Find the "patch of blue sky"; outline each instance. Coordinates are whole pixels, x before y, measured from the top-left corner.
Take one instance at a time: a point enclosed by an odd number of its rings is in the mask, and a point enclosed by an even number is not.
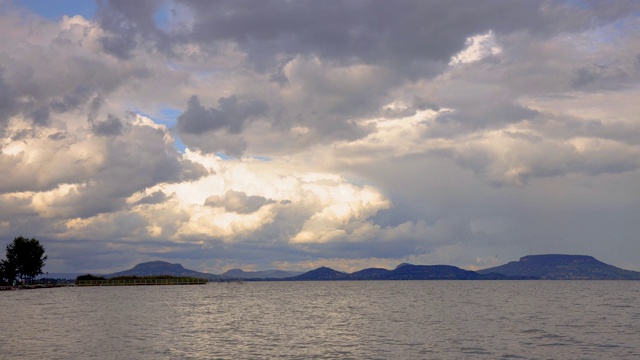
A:
[[[154,15],[154,20],[156,27],[163,30],[168,31],[170,27],[171,21],[171,5],[168,1],[164,1],[158,8]]]
[[[349,183],[356,186],[361,187],[369,185],[370,184],[363,179],[364,178],[352,176],[347,175],[346,177],[345,175],[345,180]]]
[[[575,7],[581,9],[590,9],[594,7],[594,5],[603,5],[601,4],[605,2],[604,1],[596,2],[587,0],[566,0],[568,1],[566,3],[570,6]],[[640,11],[636,11],[632,12],[627,15],[634,16],[640,16]],[[613,3],[615,2],[610,2]]]
[[[272,158],[265,156],[252,156],[251,158],[264,162],[269,162],[273,160]]]
[[[177,123],[177,119],[182,112],[182,110],[175,108],[165,107],[167,108],[161,108],[154,113],[148,113],[139,109],[134,108],[132,111],[135,113],[142,115],[151,119],[155,122],[159,124],[163,124],[169,128],[175,127]]]
[[[173,126],[177,123],[177,119],[182,112],[182,110],[181,109],[171,108],[161,108],[159,111],[158,115],[159,119],[157,120],[163,121],[164,124],[168,126]]]
[[[217,152],[219,153],[215,153],[215,155],[223,160],[235,160],[236,158],[232,156],[230,156],[222,152]]]
[[[172,135],[174,139],[174,148],[179,151],[179,152],[184,154],[186,151],[187,147],[181,140],[179,136],[176,132],[172,132]]]
[[[181,71],[185,70],[184,67],[177,63],[171,61],[167,61],[165,64],[167,68],[173,71]]]
[[[70,16],[80,15],[88,19],[94,18],[97,8],[96,1],[80,0],[20,0],[12,2],[15,6],[27,9],[40,16],[53,21],[59,21],[65,15]]]
[[[216,156],[223,160],[237,160],[238,158],[227,154],[223,152],[222,152],[215,153],[215,157]],[[247,158],[253,159],[264,162],[268,162],[273,161],[273,159],[269,157],[265,156],[250,156]]]
[[[623,18],[611,23],[605,27],[596,28],[592,33],[593,42],[597,45],[602,44],[614,44],[627,38],[634,37],[640,29],[640,25],[636,19],[629,20],[629,18]],[[640,13],[636,14],[633,14],[633,17],[640,17]]]

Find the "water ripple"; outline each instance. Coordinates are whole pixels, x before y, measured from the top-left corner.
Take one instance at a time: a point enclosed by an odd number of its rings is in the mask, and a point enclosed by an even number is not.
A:
[[[405,359],[426,358],[449,359],[467,358],[482,359],[598,359],[602,358],[637,359],[640,353],[637,335],[640,331],[638,297],[640,282],[554,281],[451,282],[437,281],[372,282],[271,282],[247,283],[241,286],[222,284],[183,287],[65,288],[0,293],[0,308],[3,325],[0,329],[0,358],[15,359],[331,359]]]

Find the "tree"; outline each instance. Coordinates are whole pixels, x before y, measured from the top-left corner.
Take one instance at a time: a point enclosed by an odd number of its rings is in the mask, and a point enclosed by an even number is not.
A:
[[[3,263],[4,271],[4,275],[11,283],[17,276],[21,279],[29,279],[41,274],[44,263],[47,258],[44,254],[45,250],[38,240],[33,238],[28,239],[21,236],[14,239],[14,241],[6,247],[6,259]]]
[[[5,284],[11,284],[16,277],[15,270],[15,269],[12,263],[11,265],[7,260],[4,260],[0,261],[0,283]]]
[[[7,268],[6,260],[1,260],[0,263],[0,284],[3,284],[9,281],[9,275],[6,270]]]

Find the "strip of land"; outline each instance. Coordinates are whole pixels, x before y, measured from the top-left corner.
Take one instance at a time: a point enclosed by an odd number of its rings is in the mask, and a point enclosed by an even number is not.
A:
[[[111,278],[107,279],[90,275],[84,275],[77,278],[75,282],[75,286],[139,286],[162,285],[199,285],[208,283],[208,280],[204,278],[167,276],[168,275],[156,276],[145,276],[141,277],[133,276],[127,276]]]

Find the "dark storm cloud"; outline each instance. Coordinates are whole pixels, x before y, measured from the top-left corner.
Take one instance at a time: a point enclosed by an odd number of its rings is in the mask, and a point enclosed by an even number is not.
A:
[[[31,128],[24,128],[26,129],[21,129],[16,131],[12,133],[10,139],[13,141],[23,141],[28,140],[36,136],[36,132],[35,129]]]
[[[104,51],[122,60],[130,60],[133,56],[133,52],[138,45],[139,36],[143,42],[156,41],[162,37],[162,33],[157,29],[154,18],[155,13],[162,1],[134,1],[136,2],[118,0],[100,1],[97,15],[97,19],[101,27],[109,33],[99,39]]]
[[[51,108],[58,113],[62,113],[73,110],[87,103],[95,94],[95,89],[89,86],[82,84],[80,84],[74,88],[63,95],[54,97],[50,102],[51,104]]]
[[[32,112],[30,116],[34,125],[41,126],[47,126],[49,125],[51,120],[50,115],[49,109],[45,107],[42,107]]]
[[[274,55],[310,54],[341,63],[388,63],[401,67],[426,61],[446,62],[464,46],[467,37],[493,30],[500,33],[527,31],[545,36],[560,32],[581,29],[624,16],[640,8],[636,1],[620,1],[613,4],[608,3],[584,1],[578,6],[571,2],[539,2],[523,0],[506,2],[495,0],[476,2],[457,0],[443,2],[421,1],[286,1],[196,1],[185,0],[177,2],[190,9],[194,18],[189,30],[183,27],[179,33],[167,34],[158,29],[153,17],[158,8],[158,2],[109,1],[100,3],[99,18],[102,26],[117,37],[109,51],[118,56],[128,56],[134,45],[128,42],[137,35],[166,49],[168,43],[181,44],[187,41],[211,45],[217,41],[230,41],[240,45],[249,55],[249,59],[259,68],[277,69],[280,62]]]
[[[330,2],[302,1],[293,2],[267,1],[256,3],[232,1],[210,2],[185,1],[181,2],[192,8],[195,19],[191,38],[198,42],[206,43],[212,40],[229,40],[239,44],[247,50],[252,60],[268,58],[278,53],[291,54],[312,54],[323,58],[346,62],[356,61],[370,63],[394,61],[406,62],[427,60],[446,61],[463,46],[466,38],[471,34],[488,31],[493,24],[501,24],[506,28],[513,28],[541,16],[537,3],[528,2],[484,2],[478,7],[464,1],[452,1],[445,3],[407,1],[392,2],[378,1],[352,1]],[[511,14],[505,18],[497,9]],[[449,21],[458,25],[449,27]]]
[[[57,114],[88,110],[84,106],[89,106],[90,115],[97,118],[103,99],[127,83],[149,77],[150,72],[144,65],[134,63],[118,66],[106,59],[98,57],[80,44],[58,43],[54,41],[48,46],[20,46],[8,44],[0,54],[0,114],[0,126],[4,127],[12,116],[22,115],[36,126],[50,126]],[[88,37],[89,30],[83,36]]]
[[[454,111],[439,114],[429,128],[425,135],[428,137],[436,137],[450,138],[460,136],[481,129],[500,128],[507,124],[516,123],[525,120],[531,120],[538,117],[539,112],[518,104],[496,101],[496,104],[487,104],[481,107],[477,106],[466,106]]]
[[[95,274],[97,270],[103,274],[122,270],[133,267],[135,264],[146,261],[162,259],[173,262],[178,262],[184,260],[179,256],[186,253],[190,255],[189,259],[195,259],[204,252],[200,245],[173,243],[151,239],[140,240],[131,238],[127,232],[141,220],[135,214],[120,217],[115,220],[114,228],[123,229],[116,235],[123,237],[109,236],[94,236],[90,241],[74,239],[61,239],[45,237],[38,238],[45,246],[50,259],[55,258],[63,263],[59,264],[70,272],[83,271],[90,271]],[[163,254],[151,250],[157,248],[171,249]],[[187,268],[187,263],[181,263]]]
[[[17,137],[15,141],[27,139],[44,142],[38,145],[49,149],[34,158],[29,158],[29,153],[6,154],[0,152],[0,168],[12,170],[0,178],[0,192],[5,193],[28,191],[43,191],[56,189],[60,184],[76,184],[73,188],[57,197],[54,205],[45,212],[51,216],[89,217],[99,213],[116,211],[124,206],[126,198],[139,191],[163,182],[170,182],[192,181],[210,173],[204,167],[185,159],[164,138],[168,135],[165,131],[147,126],[129,125],[124,126],[120,120],[112,115],[112,122],[98,123],[93,130],[103,136],[93,142],[99,141],[103,144],[85,155],[89,158],[80,157],[73,161],[75,155],[68,150],[73,144],[81,141],[77,137],[58,132],[53,139],[49,136],[44,139],[39,139],[40,135],[34,129],[23,129],[13,134]],[[99,166],[91,160],[99,157]]]
[[[164,202],[168,197],[163,191],[159,190],[149,195],[144,197],[136,202],[135,205],[152,204],[158,204]]]
[[[588,67],[581,67],[575,71],[571,82],[571,86],[576,89],[582,91],[611,90],[618,90],[624,87],[632,84],[640,78],[631,67],[628,72],[624,68],[613,66],[607,66],[595,64]]]
[[[178,118],[178,128],[182,133],[189,134],[201,134],[210,131],[224,129],[233,134],[240,133],[243,128],[244,124],[248,119],[265,115],[268,110],[268,105],[262,101],[256,100],[241,100],[236,96],[223,97],[218,100],[218,108],[206,108],[200,104],[198,97],[194,95],[189,100],[187,109]]]
[[[55,141],[63,140],[67,137],[66,136],[64,132],[58,132],[47,136],[48,139]]]
[[[41,156],[40,158],[30,159],[28,153],[8,154],[0,153],[0,168],[5,169],[11,169],[0,177],[0,193],[7,193],[29,191],[44,191],[56,188],[58,185],[66,183],[73,183],[84,180],[87,173],[84,161],[77,161],[72,164],[64,162],[55,166],[51,166],[53,161],[60,161],[55,155]],[[36,138],[36,132],[31,129],[24,129],[14,133],[11,140],[18,141],[30,140]]]
[[[128,58],[135,46],[132,39],[164,49],[196,43],[201,51],[217,53],[229,42],[245,53],[253,68],[269,74],[271,81],[279,84],[283,92],[296,92],[296,96],[265,98],[250,102],[235,97],[220,98],[218,106],[210,108],[201,105],[198,97],[192,97],[185,112],[178,118],[178,130],[188,147],[210,153],[221,151],[237,156],[242,154],[252,145],[242,136],[225,137],[209,133],[224,129],[229,134],[240,134],[250,117],[263,116],[278,129],[287,130],[300,124],[313,131],[295,142],[303,147],[317,143],[359,139],[372,132],[352,120],[374,115],[388,100],[390,90],[407,82],[432,77],[443,72],[452,56],[464,48],[468,37],[493,31],[496,35],[520,33],[536,38],[554,37],[561,33],[584,29],[626,16],[640,5],[631,1],[619,2],[610,6],[602,6],[597,2],[583,2],[577,6],[574,2],[494,1],[473,2],[458,0],[443,2],[413,1],[340,1],[330,2],[308,1],[262,1],[258,2],[234,1],[201,2],[184,0],[169,5],[189,9],[192,17],[178,30],[160,29],[153,15],[162,10],[157,2],[142,3],[122,1],[104,1],[99,12],[100,25],[117,41],[126,42],[110,52]],[[424,99],[435,107],[448,107],[458,110],[441,116],[437,125],[431,128],[432,136],[450,136],[458,132],[513,123],[536,116],[535,111],[514,103],[514,97],[508,95],[501,101],[483,99],[469,105]],[[375,72],[366,79],[359,75],[339,81],[340,76],[327,71],[340,66],[345,73],[350,65],[376,65]],[[463,85],[451,94],[456,97],[465,90]],[[386,115],[391,117],[410,113],[414,104],[403,113]],[[315,57],[320,61],[313,66]]]
[[[3,128],[8,123],[9,119],[13,113],[14,107],[14,103],[9,86],[4,78],[4,70],[0,65],[0,134],[2,134]]]
[[[92,130],[94,134],[102,136],[111,136],[120,135],[122,132],[123,125],[121,120],[117,117],[109,113],[107,119],[99,121],[94,121],[91,125]]]
[[[108,164],[99,174],[102,181],[109,185],[115,193],[128,196],[135,192],[156,184],[160,182],[166,182],[189,181],[194,180],[208,173],[202,166],[183,159],[179,153],[163,140],[166,132],[146,126],[131,126],[124,136],[111,138],[108,144]],[[135,139],[145,139],[144,142],[135,141]]]
[[[105,36],[100,39],[100,42],[105,52],[106,52],[122,60],[128,60],[132,57],[131,53],[137,46],[137,42],[135,41],[135,37],[130,37],[120,35],[122,36]]]
[[[127,198],[137,192],[163,182],[169,183],[195,180],[209,173],[203,166],[184,159],[172,146],[164,141],[165,132],[148,126],[128,126],[122,128],[121,136],[105,137],[106,145],[105,153],[99,155],[104,156],[104,163],[93,173],[85,175],[86,181],[63,195],[56,201],[54,215],[87,218],[98,214],[116,211],[124,207]]]

